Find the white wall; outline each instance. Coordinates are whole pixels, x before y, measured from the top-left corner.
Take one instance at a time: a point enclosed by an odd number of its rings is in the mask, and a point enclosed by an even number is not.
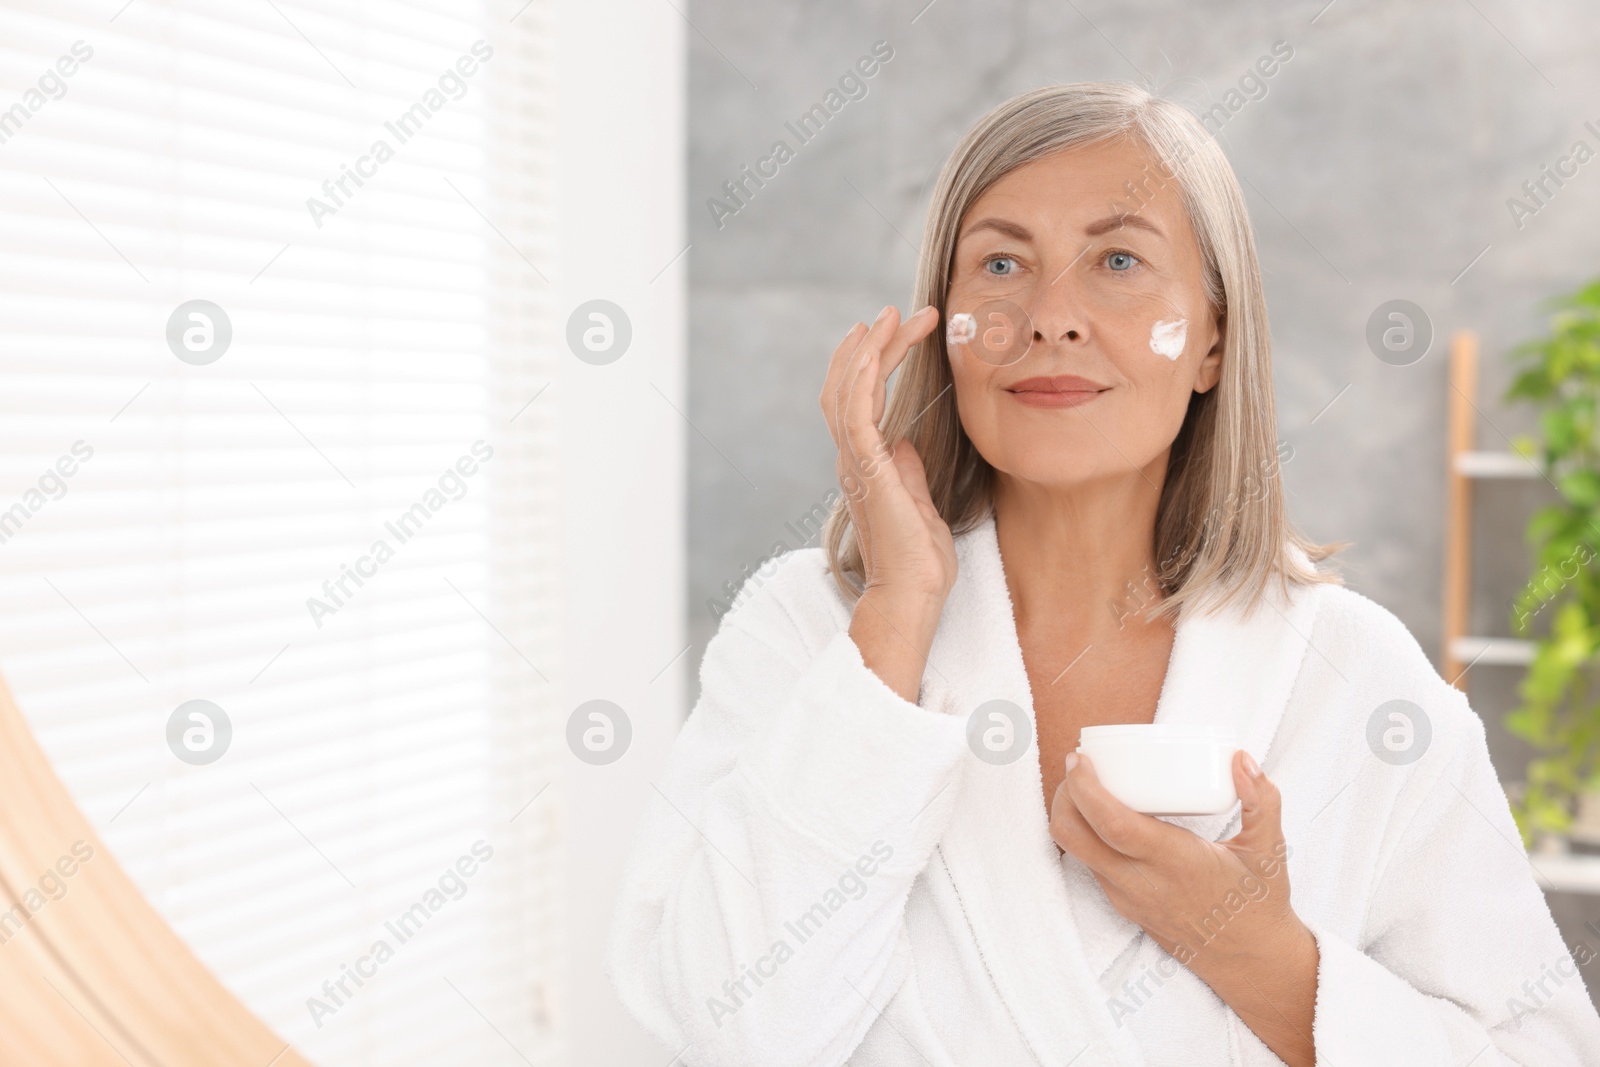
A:
[[[657,0],[568,0],[558,5],[560,96],[558,304],[562,318],[584,301],[603,297],[621,306],[633,324],[631,346],[617,362],[596,367],[563,352],[562,371],[548,398],[562,407],[565,510],[566,599],[564,713],[593,698],[609,699],[624,708],[634,727],[631,748],[618,762],[594,768],[571,758],[560,798],[568,844],[568,972],[555,1004],[573,1064],[663,1064],[667,1056],[620,1007],[602,970],[603,946],[623,862],[640,811],[680,722],[691,662],[685,650],[685,420],[673,408],[686,412],[685,308],[688,261],[684,220],[686,24],[671,4]]]

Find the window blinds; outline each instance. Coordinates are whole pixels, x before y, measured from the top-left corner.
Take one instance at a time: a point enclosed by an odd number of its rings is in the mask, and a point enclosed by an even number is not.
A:
[[[59,775],[143,891],[207,965],[265,1021],[318,1064],[549,1064],[558,1056],[544,982],[553,975],[558,853],[549,794],[560,736],[554,693],[555,398],[533,399],[554,374],[547,158],[553,135],[548,9],[437,0],[352,4],[321,0],[13,0],[0,15],[0,590],[0,665]]]

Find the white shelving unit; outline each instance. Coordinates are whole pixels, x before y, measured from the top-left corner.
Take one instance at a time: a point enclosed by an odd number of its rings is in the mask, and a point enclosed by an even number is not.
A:
[[[1546,890],[1600,895],[1600,855],[1552,854],[1534,852],[1529,857],[1537,882]]]
[[[1509,638],[1489,638],[1465,636],[1453,639],[1450,645],[1450,651],[1458,661],[1469,664],[1509,666],[1525,666],[1531,662],[1534,654],[1534,643],[1528,640]]]
[[[1453,466],[1458,474],[1469,478],[1539,478],[1540,473],[1536,466],[1527,458],[1517,453],[1506,451],[1469,451],[1456,454]]]
[[[1474,636],[1467,633],[1471,599],[1471,519],[1473,487],[1479,479],[1525,479],[1543,476],[1533,460],[1512,451],[1483,451],[1475,449],[1478,344],[1475,333],[1460,330],[1451,341],[1447,479],[1447,520],[1445,546],[1442,674],[1465,691],[1467,669],[1474,666],[1526,667],[1533,659],[1535,642],[1516,638]],[[1536,852],[1528,856],[1538,882],[1545,890],[1600,895],[1600,855]]]

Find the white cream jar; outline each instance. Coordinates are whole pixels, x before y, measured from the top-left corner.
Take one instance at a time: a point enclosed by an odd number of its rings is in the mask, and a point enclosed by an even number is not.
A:
[[[1232,759],[1238,747],[1230,731],[1218,726],[1151,723],[1090,726],[1082,728],[1077,752],[1089,758],[1100,781],[1112,795],[1135,811],[1154,815],[1194,815],[1226,812],[1238,799],[1232,776]]]

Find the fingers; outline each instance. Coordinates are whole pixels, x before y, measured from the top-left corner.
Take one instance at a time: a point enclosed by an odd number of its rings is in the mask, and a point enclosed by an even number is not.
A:
[[[857,345],[846,359],[835,389],[835,421],[842,433],[846,428],[846,420],[852,387],[864,364],[874,357],[899,324],[899,312],[891,305],[886,305],[861,337]]]
[[[878,402],[875,417],[881,417],[883,406],[883,396],[888,377],[901,365],[912,346],[929,335],[938,322],[939,316],[937,309],[929,304],[901,323],[883,347],[879,357],[880,373],[878,384]]]
[[[1091,761],[1087,757],[1079,755],[1075,766],[1070,766],[1064,783],[1074,804],[1092,830],[1109,846],[1125,856],[1138,859],[1158,853],[1163,846],[1163,838],[1169,834],[1185,832],[1153,817],[1134,811],[1111,795],[1099,780]]]
[[[891,305],[885,307],[871,326],[859,323],[845,336],[831,358],[820,401],[826,419],[837,444],[842,423],[841,413],[847,405],[849,388],[855,374],[863,361],[876,358],[876,380],[872,382],[875,399],[869,416],[874,424],[881,418],[884,405],[884,388],[888,377],[902,362],[911,346],[928,335],[938,320],[938,309],[928,306],[901,323],[897,309]]]
[[[883,395],[886,376],[882,371],[883,353],[900,328],[898,310],[889,305],[881,313],[850,358],[840,386],[840,402],[836,411],[841,455],[850,461],[856,486],[846,488],[863,493],[885,475],[885,461],[890,458],[877,425],[884,403]]]
[[[1068,789],[1067,783],[1064,779],[1058,787],[1053,798],[1050,811],[1050,835],[1057,845],[1102,877],[1110,877],[1114,871],[1124,866],[1128,861],[1102,840],[1090,825],[1076,806]]]
[[[1242,749],[1237,751],[1232,766],[1235,786],[1242,803],[1241,828],[1232,841],[1243,846],[1264,852],[1272,852],[1283,840],[1281,820],[1282,798],[1280,789],[1261,770],[1249,753]]]
[[[872,536],[864,505],[873,486],[886,481],[909,484],[917,510],[938,519],[926,487],[926,475],[913,448],[888,448],[878,427],[886,407],[887,377],[902,363],[911,346],[926,337],[938,320],[937,310],[930,307],[902,322],[895,307],[887,305],[870,326],[858,322],[845,336],[832,354],[819,402],[838,451],[836,469],[855,528],[857,543],[869,573],[872,569]]]
[[[848,394],[844,399],[845,426],[849,415],[857,414],[876,431],[876,424],[881,415],[883,405],[882,390],[888,374],[883,370],[886,353],[892,350],[894,340],[904,327],[900,320],[898,309],[890,305],[882,310],[851,358],[851,364],[842,383]]]
[[[830,359],[819,401],[830,434],[838,445],[839,441],[836,419],[838,402],[839,384],[843,377],[846,366],[868,330],[867,324],[858,321],[841,341]]]

